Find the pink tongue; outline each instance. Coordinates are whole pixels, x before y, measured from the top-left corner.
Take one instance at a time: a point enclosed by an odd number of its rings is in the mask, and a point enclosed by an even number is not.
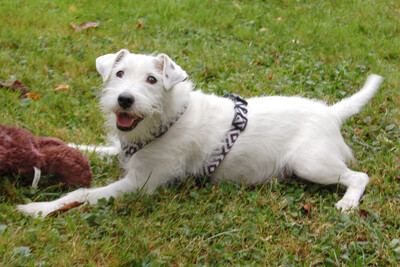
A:
[[[129,127],[133,124],[134,120],[134,117],[133,117],[128,114],[124,113],[119,113],[121,114],[117,114],[117,121],[118,125],[122,126],[123,127]]]

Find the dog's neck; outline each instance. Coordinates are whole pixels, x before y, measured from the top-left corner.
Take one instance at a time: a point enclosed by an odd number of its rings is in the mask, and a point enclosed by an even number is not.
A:
[[[190,104],[190,93],[193,87],[192,83],[189,81],[185,81],[180,83],[173,88],[171,88],[169,92],[166,92],[164,104],[161,108],[161,112],[152,114],[147,117],[142,121],[138,125],[135,129],[129,132],[124,132],[118,131],[117,135],[121,142],[122,143],[137,144],[146,142],[155,136],[162,134],[163,129],[169,128],[184,112]]]

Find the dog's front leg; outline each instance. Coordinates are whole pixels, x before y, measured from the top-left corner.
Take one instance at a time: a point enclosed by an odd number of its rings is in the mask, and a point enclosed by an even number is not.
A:
[[[83,188],[77,190],[69,193],[66,195],[56,200],[48,202],[35,202],[24,205],[18,205],[17,210],[26,214],[36,217],[40,215],[44,217],[60,208],[65,205],[75,202],[88,203],[92,205],[96,204],[98,200],[103,198],[108,199],[111,197],[118,198],[124,194],[133,192],[140,188],[136,181],[133,177],[128,175],[124,178],[107,186],[87,189]]]

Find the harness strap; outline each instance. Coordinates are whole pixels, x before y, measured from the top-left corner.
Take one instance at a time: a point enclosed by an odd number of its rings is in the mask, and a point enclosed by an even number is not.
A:
[[[245,99],[238,95],[234,94],[228,94],[223,97],[231,99],[235,104],[234,108],[235,112],[230,130],[227,132],[224,145],[216,150],[213,154],[210,163],[205,166],[203,170],[203,176],[208,176],[212,174],[223,160],[233,146],[242,131],[246,128],[247,124],[247,103]],[[148,144],[164,134],[183,114],[187,108],[186,105],[184,111],[180,112],[172,121],[167,124],[161,125],[158,130],[153,133],[151,138],[142,142],[134,143],[126,143],[121,141],[122,152],[120,155],[122,156],[122,160],[126,160],[133,156],[134,154]]]
[[[122,151],[121,155],[123,160],[129,159],[131,157],[138,151],[151,142],[160,137],[167,132],[170,127],[183,115],[187,108],[186,104],[183,111],[177,114],[177,116],[172,119],[169,123],[160,125],[158,129],[154,132],[153,132],[151,137],[148,139],[142,142],[132,143],[126,143],[122,141],[121,142],[121,147]]]
[[[234,117],[232,121],[232,125],[231,129],[227,132],[224,145],[218,149],[213,153],[212,159],[210,163],[204,167],[203,174],[204,176],[208,176],[212,174],[223,160],[233,146],[242,131],[246,128],[247,124],[247,103],[244,98],[238,95],[234,94],[228,94],[223,97],[231,99],[236,103],[234,108],[235,112]]]

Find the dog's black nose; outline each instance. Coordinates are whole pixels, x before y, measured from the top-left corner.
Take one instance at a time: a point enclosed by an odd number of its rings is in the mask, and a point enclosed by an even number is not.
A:
[[[123,92],[125,93],[121,93],[118,97],[118,102],[119,106],[123,108],[123,109],[127,109],[131,107],[133,104],[135,100],[133,96],[129,93]]]

